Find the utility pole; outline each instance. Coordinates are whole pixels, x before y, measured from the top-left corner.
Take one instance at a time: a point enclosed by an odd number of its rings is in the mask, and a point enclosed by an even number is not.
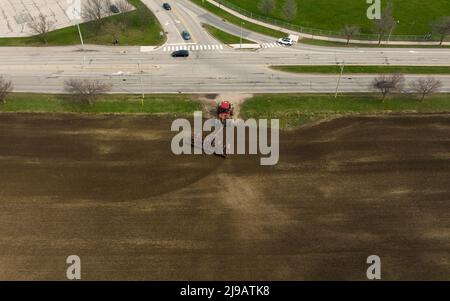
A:
[[[241,22],[241,26],[240,30],[241,28],[240,35],[240,49],[242,49],[242,45],[243,31],[243,24],[245,24],[242,20]]]
[[[82,35],[80,28],[79,23],[76,24],[78,30],[81,43],[82,47],[83,52],[85,49],[84,43]]]
[[[140,62],[139,61],[138,66],[139,77],[141,88],[141,92],[142,96],[141,101],[141,105],[144,106],[144,102],[145,96],[144,87],[142,79],[142,71],[140,66]]]
[[[71,19],[76,23],[74,25],[76,26],[78,31],[81,44],[81,49],[83,52],[84,53],[85,51],[85,47],[83,38],[79,23],[80,20],[81,22],[81,13],[78,9],[74,8],[73,11],[73,16],[75,16]],[[85,64],[86,58],[85,54],[83,54],[83,67]]]
[[[81,31],[79,24],[79,21],[81,21],[81,13],[78,9],[74,8],[73,9],[73,14],[74,18],[71,20],[74,20],[76,26],[78,31],[81,43],[82,48],[83,52],[85,49],[83,37]]]
[[[335,99],[337,98],[339,90],[340,84],[344,69],[345,65],[345,64],[343,61],[340,65],[339,63],[340,68],[340,72],[339,77],[337,83],[335,94]]]
[[[394,28],[394,26],[392,26],[388,37],[387,44],[391,43],[390,42],[391,36],[393,32]],[[400,22],[400,20],[395,21],[397,22],[398,25]]]
[[[392,27],[389,34],[387,42],[388,45],[390,42],[391,36],[393,31],[393,27]]]

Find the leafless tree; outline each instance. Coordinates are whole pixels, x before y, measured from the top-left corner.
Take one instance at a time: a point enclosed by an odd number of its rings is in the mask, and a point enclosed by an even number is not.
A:
[[[97,80],[91,80],[83,79],[85,80],[75,79],[70,79],[65,82],[64,87],[65,85],[65,91],[69,93],[74,95],[79,100],[90,105],[94,102],[95,99],[99,94],[108,92],[111,90],[112,86],[108,84],[103,83]]]
[[[347,40],[347,42],[346,44],[348,45],[351,39],[360,33],[360,29],[358,26],[354,25],[345,25],[343,29],[342,28],[342,32],[345,36]]]
[[[403,89],[405,80],[403,75],[401,74],[394,74],[392,75],[381,75],[377,77],[372,81],[371,86],[372,89],[378,91],[382,94],[382,101],[384,101],[387,95],[392,92],[401,92]]]
[[[117,0],[119,1],[115,1],[115,4],[118,9],[120,13],[121,19],[120,29],[123,30],[125,30],[127,21],[127,13],[133,10],[135,8],[126,0]]]
[[[392,1],[390,1],[383,10],[382,14],[380,19],[376,19],[374,20],[373,29],[376,34],[378,34],[379,40],[378,39],[378,44],[380,45],[383,38],[386,35],[393,31],[397,23],[394,19],[393,14],[393,5]]]
[[[119,10],[122,15],[129,11],[133,9],[133,6],[126,0],[119,0],[115,2],[115,4]]]
[[[282,9],[283,13],[283,16],[288,20],[292,20],[296,18],[298,12],[298,8],[296,0],[286,0],[283,5]]]
[[[41,14],[37,17],[32,18],[31,22],[28,23],[28,26],[34,34],[38,35],[41,40],[47,45],[48,43],[48,34],[54,27],[54,22],[50,20],[49,20],[47,16],[41,13]]]
[[[260,11],[267,15],[273,13],[276,7],[276,3],[275,0],[259,0],[258,7]]]
[[[409,83],[409,85],[412,91],[417,94],[420,95],[422,101],[424,100],[426,96],[439,92],[439,91],[442,87],[442,82],[433,77],[430,77],[426,78],[421,78],[415,81]]]
[[[433,31],[440,35],[441,36],[440,41],[440,46],[448,35],[450,35],[450,16],[445,16],[447,17],[443,17],[433,24]]]
[[[1,75],[0,77],[0,99],[1,103],[6,103],[6,98],[8,95],[8,94],[12,92],[13,88],[13,86],[12,81],[8,80],[5,80]]]
[[[111,0],[88,0],[84,2],[84,5],[82,11],[82,17],[86,20],[95,22],[97,29],[98,31],[100,27],[102,22],[102,19],[108,15],[111,4]]]

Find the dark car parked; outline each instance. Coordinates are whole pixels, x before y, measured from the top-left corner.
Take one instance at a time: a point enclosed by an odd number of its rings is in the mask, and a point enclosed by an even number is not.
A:
[[[120,13],[120,11],[118,7],[116,5],[112,4],[110,7],[110,11],[115,14]]]
[[[173,57],[188,57],[189,55],[189,51],[187,50],[177,50],[179,51],[175,51],[171,54],[172,56]]]
[[[164,9],[167,10],[171,10],[172,9],[169,3],[164,3],[163,6]]]

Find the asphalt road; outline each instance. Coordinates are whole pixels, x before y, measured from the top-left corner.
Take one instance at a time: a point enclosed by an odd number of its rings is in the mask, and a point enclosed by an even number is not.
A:
[[[168,1],[160,0],[143,0],[143,3],[149,7],[158,19],[167,35],[167,44],[184,44],[201,43],[206,44],[217,43],[208,33],[204,31],[198,19],[198,15],[191,10],[184,7],[185,3],[184,2],[176,1],[170,2],[173,10],[167,11],[162,7],[163,3]],[[182,38],[181,34],[185,29],[190,33],[192,38],[190,41],[186,41]]]
[[[241,36],[241,27],[225,22],[220,18],[206,10],[205,10],[188,0],[177,0],[175,4],[176,13],[185,14],[185,19],[190,21],[191,24],[198,29],[202,29],[201,26],[202,23],[206,23],[216,27],[220,29],[236,36]],[[273,38],[242,28],[242,34],[243,38],[251,40],[260,43],[272,42],[275,40]],[[191,29],[190,25],[187,27]]]
[[[298,64],[335,64],[343,61],[347,64],[414,65],[432,65],[443,66],[450,65],[448,50],[436,50],[418,49],[413,52],[404,49],[394,50],[340,50],[311,47],[299,49],[279,48],[266,49],[258,51],[237,51],[231,49],[191,52],[191,57],[175,59],[161,49],[153,52],[143,53],[136,47],[127,48],[99,47],[92,46],[90,52],[80,52],[77,47],[49,48],[0,48],[0,57],[1,73],[14,81],[15,91],[32,92],[62,92],[63,82],[69,78],[96,78],[114,84],[114,92],[140,93],[142,89],[148,93],[173,92],[196,93],[194,92],[211,93],[230,91],[241,92],[334,92],[338,78],[334,75],[299,75],[275,71],[268,69],[268,65]],[[346,76],[342,79],[340,90],[344,92],[363,92],[369,90],[369,84],[375,75],[356,75],[351,77]],[[443,91],[450,92],[450,76],[439,76],[443,83]],[[407,76],[409,80],[418,76]]]
[[[143,1],[153,10],[168,34],[168,40],[165,46],[149,52],[141,52],[141,47],[111,47],[87,46],[88,51],[81,52],[78,47],[0,48],[0,74],[14,81],[15,91],[30,92],[63,92],[63,82],[69,78],[93,78],[114,84],[114,93],[139,93],[143,90],[147,93],[216,93],[233,91],[245,93],[260,92],[335,92],[337,81],[336,75],[298,75],[269,70],[269,65],[314,64],[354,64],[387,65],[450,66],[450,49],[404,48],[395,49],[357,48],[337,48],[310,46],[280,47],[261,49],[256,51],[232,49],[225,45],[220,49],[191,51],[190,58],[170,58],[170,51],[176,47],[196,45],[203,46],[219,43],[201,28],[201,22],[209,23],[227,31],[236,33],[240,28],[226,23],[186,0],[182,0],[172,3],[173,10],[168,12],[162,9],[162,1]],[[340,92],[364,92],[369,90],[369,85],[375,75],[344,76],[341,81]],[[262,43],[274,42],[274,39],[245,31],[243,36]],[[450,76],[439,76],[443,84],[443,92],[450,92]],[[192,40],[187,42],[182,39],[180,32],[185,29],[192,33]],[[407,79],[412,80],[418,77],[410,74]]]

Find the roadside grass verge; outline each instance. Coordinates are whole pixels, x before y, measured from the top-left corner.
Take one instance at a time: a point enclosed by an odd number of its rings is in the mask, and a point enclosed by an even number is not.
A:
[[[347,44],[343,42],[328,41],[324,40],[319,40],[303,38],[297,43],[302,44],[329,47],[340,47],[353,48],[357,47],[362,48],[450,48],[450,46],[446,45],[406,45],[408,44],[402,45],[397,45],[387,44],[383,41],[381,45],[373,44],[353,43]]]
[[[239,44],[240,42],[240,37],[230,34],[215,27],[208,24],[202,24],[203,28],[204,28],[215,38],[222,43],[227,44]],[[255,42],[248,40],[243,38],[242,41],[243,44],[254,44]]]
[[[372,33],[372,21],[367,18],[366,12],[369,6],[366,1],[348,0],[296,0],[298,8],[298,13],[294,16],[293,20],[287,21],[283,9],[284,0],[276,0],[276,6],[272,13],[265,15],[258,7],[259,1],[253,0],[226,0],[229,2],[256,15],[265,16],[281,21],[310,28],[314,28],[324,30],[340,31],[347,24],[354,24],[360,27],[362,33]],[[431,24],[440,17],[450,15],[450,6],[448,0],[434,0],[430,1],[416,0],[396,0],[394,1],[393,17],[400,22],[393,32],[394,35],[424,35],[432,30]],[[389,1],[382,1],[384,6]]]
[[[248,100],[242,105],[240,113],[243,118],[258,118],[280,119],[280,127],[284,129],[294,128],[305,124],[308,122],[324,119],[343,116],[359,114],[377,114],[417,112],[417,113],[450,112],[450,94],[436,94],[431,96],[423,101],[418,100],[414,95],[393,95],[389,97],[382,103],[378,94],[366,93],[360,94],[342,94],[336,100],[332,94],[284,94],[272,95],[266,94],[256,95],[252,98]]]
[[[249,22],[230,14],[225,11],[206,1],[203,4],[202,0],[189,0],[201,7],[207,10],[226,21],[237,26],[241,26],[241,23],[244,22],[242,26],[247,29],[262,34],[276,38],[280,38],[286,36],[286,33],[279,31],[275,30]]]
[[[98,30],[94,21],[84,23],[79,25],[84,39],[84,43],[88,44],[107,45],[112,45],[115,39],[119,40],[119,45],[160,45],[164,43],[165,37],[159,35],[163,30],[157,19],[149,9],[139,0],[128,0],[136,9],[133,11],[128,12],[123,15],[119,14],[104,18]],[[78,31],[75,26],[68,27],[52,31],[48,35],[48,46],[63,46],[81,44]],[[0,46],[44,46],[44,44],[37,35],[30,37],[6,38],[0,38]]]
[[[243,104],[240,111],[241,118],[258,118],[280,119],[281,128],[286,129],[298,127],[312,121],[349,115],[364,114],[409,113],[415,112],[419,113],[450,112],[450,94],[435,94],[421,101],[412,94],[392,95],[382,102],[379,95],[371,93],[341,94],[336,100],[332,94],[264,94],[256,95]],[[143,101],[140,95],[133,95],[113,94],[99,95],[96,101],[91,106],[75,100],[72,95],[58,94],[13,93],[8,96],[5,104],[0,103],[0,112],[37,113],[78,113],[101,114],[160,114],[178,116],[189,116],[194,112],[202,109],[202,103],[195,101],[193,95],[147,95]]]
[[[137,113],[156,114],[185,115],[190,114],[197,110],[201,110],[201,104],[193,100],[192,96],[188,95],[147,95],[143,101],[141,95],[123,95],[115,94],[99,95],[96,101],[91,105],[85,104],[78,101],[72,95],[60,94],[13,93],[8,95],[6,103],[0,103],[0,112],[28,112],[63,113],[128,113],[133,114]]]
[[[390,74],[394,73],[415,74],[450,74],[450,67],[422,66],[374,66],[352,65],[346,65],[344,68],[344,74]],[[309,73],[332,74],[339,74],[341,70],[340,66],[336,65],[287,65],[285,66],[281,65],[279,66],[271,66],[271,69],[279,71],[294,73]]]

